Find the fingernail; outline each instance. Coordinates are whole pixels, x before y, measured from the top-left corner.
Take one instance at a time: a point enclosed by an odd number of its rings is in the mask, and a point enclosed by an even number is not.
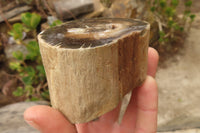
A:
[[[25,120],[28,124],[35,128],[35,129],[40,130],[39,126],[34,122],[32,121]]]

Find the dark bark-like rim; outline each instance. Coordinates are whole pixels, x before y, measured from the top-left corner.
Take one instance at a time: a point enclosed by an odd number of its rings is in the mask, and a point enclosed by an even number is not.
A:
[[[62,48],[66,48],[75,49],[82,47],[80,48],[94,47],[103,45],[108,44],[121,37],[122,36],[134,31],[138,32],[142,32],[147,28],[148,24],[148,23],[143,21],[125,18],[98,18],[94,19],[84,19],[80,20],[70,21],[59,26],[54,27],[46,30],[40,33],[41,39],[42,39],[48,44],[52,46],[58,46]],[[79,31],[76,32],[76,35],[72,36],[68,35],[70,29],[86,29],[86,30],[83,35],[87,37],[82,37],[82,33],[78,33]],[[100,38],[95,38],[94,36],[95,34],[104,33],[108,28],[111,32],[113,29],[113,32],[109,33],[106,37]],[[116,29],[118,25],[117,24],[124,26],[124,27],[116,32],[115,29]],[[99,29],[98,25],[102,25]]]

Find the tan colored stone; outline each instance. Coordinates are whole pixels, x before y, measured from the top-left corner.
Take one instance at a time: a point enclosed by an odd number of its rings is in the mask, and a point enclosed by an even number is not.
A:
[[[38,37],[41,53],[50,91],[51,102],[54,108],[55,108],[62,112],[68,119],[71,123],[82,123],[90,121],[110,111],[116,107],[126,94],[136,87],[142,84],[146,77],[147,65],[147,54],[150,25],[145,22],[129,19],[91,19],[89,20],[82,20],[68,23],[48,30],[41,33]],[[70,41],[71,37],[74,39]]]

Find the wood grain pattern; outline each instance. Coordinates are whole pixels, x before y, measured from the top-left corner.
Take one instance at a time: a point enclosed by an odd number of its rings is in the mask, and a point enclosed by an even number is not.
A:
[[[64,48],[57,45],[50,45],[48,41],[42,38],[43,33],[39,34],[38,37],[42,58],[46,73],[50,91],[51,103],[54,107],[63,113],[71,123],[82,123],[90,121],[110,111],[116,107],[123,98],[123,96],[129,92],[134,88],[142,84],[146,77],[147,65],[147,54],[149,34],[149,30],[150,26],[148,24],[141,30],[134,30],[128,33],[125,33],[118,38],[109,43],[94,47],[78,48],[73,49],[69,48]]]

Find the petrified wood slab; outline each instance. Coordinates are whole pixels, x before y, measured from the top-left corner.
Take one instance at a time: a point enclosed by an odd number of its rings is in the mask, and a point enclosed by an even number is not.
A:
[[[68,22],[60,26],[55,27],[42,32],[38,36],[41,54],[47,77],[52,105],[66,116],[71,123],[82,123],[90,121],[110,111],[116,107],[126,94],[136,87],[142,84],[146,77],[147,65],[147,55],[149,32],[150,27],[148,23],[138,20],[114,18],[102,18],[98,19],[94,19],[80,20]]]

